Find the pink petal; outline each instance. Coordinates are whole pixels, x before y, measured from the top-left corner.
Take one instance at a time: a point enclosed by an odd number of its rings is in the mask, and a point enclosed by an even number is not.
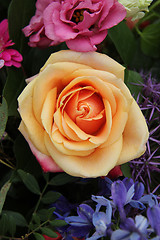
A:
[[[9,20],[5,19],[0,23],[0,39],[4,39],[3,40],[5,44],[9,39],[8,25],[8,21]]]
[[[44,154],[43,154],[37,150],[33,144],[27,139],[27,141],[33,154],[34,154],[37,160],[41,166],[43,171],[46,172],[63,172],[63,170],[56,164],[52,158]]]
[[[11,67],[12,65],[18,68],[20,68],[21,67],[21,63],[17,62],[13,60],[11,60]]]
[[[72,39],[76,37],[78,33],[74,32],[71,26],[66,23],[62,22],[60,19],[60,10],[61,5],[57,3],[54,2],[51,4],[45,9],[43,14],[44,18],[45,33],[47,37],[53,40],[60,41],[58,42],[63,42],[69,39]]]
[[[126,16],[126,11],[123,5],[122,5],[118,2],[116,2],[112,8],[111,8],[109,13],[105,19],[101,24],[102,24],[102,27],[99,29],[103,30],[108,29],[116,25],[123,20]]]
[[[10,61],[11,60],[11,56],[8,50],[6,48],[6,50],[2,52],[2,57],[4,60],[5,61]]]
[[[92,45],[90,39],[85,37],[78,36],[77,38],[66,41],[66,43],[69,49],[70,48],[72,50],[79,52],[83,52],[96,51],[97,49],[95,45]]]
[[[90,37],[90,42],[91,40],[92,45],[96,45],[101,43],[105,38],[107,36],[107,32],[109,31],[105,30],[103,31],[97,32],[97,34],[94,34],[94,35]]]

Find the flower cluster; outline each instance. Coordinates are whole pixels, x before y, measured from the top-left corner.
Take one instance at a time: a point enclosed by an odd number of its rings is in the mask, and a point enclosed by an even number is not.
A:
[[[143,78],[144,82],[137,84],[137,85],[142,87],[142,91],[140,92],[138,96],[137,101],[146,119],[148,127],[149,127],[149,138],[147,143],[147,147],[146,151],[142,156],[131,161],[130,166],[132,170],[132,177],[136,180],[142,181],[146,186],[146,189],[149,194],[153,189],[154,184],[152,184],[152,189],[150,189],[151,184],[152,180],[154,183],[156,173],[160,173],[160,167],[159,169],[160,164],[158,160],[160,159],[160,142],[159,138],[160,134],[160,124],[159,126],[160,118],[160,84],[155,78],[150,75],[152,74],[141,74]],[[156,186],[160,183],[157,181],[155,182]]]
[[[77,212],[78,216],[68,216],[71,210],[65,211],[63,210],[64,215],[62,216],[57,213],[55,213],[60,219],[64,219],[68,225],[63,228],[58,228],[61,234],[68,240],[72,237],[84,238],[88,240],[96,240],[101,238],[115,240],[128,240],[132,239],[136,240],[143,239],[152,239],[156,240],[160,239],[160,231],[159,227],[160,221],[160,206],[155,195],[151,194],[145,195],[144,192],[144,185],[140,182],[136,181],[135,183],[132,179],[126,178],[112,182],[109,178],[105,178],[106,186],[109,186],[105,189],[106,191],[106,196],[99,195],[99,196],[92,195],[92,200],[85,203],[80,204],[77,208]],[[64,198],[62,201],[64,202]]]
[[[7,66],[12,66],[12,65],[19,68],[20,67],[21,67],[22,56],[18,51],[14,49],[8,48],[9,47],[15,44],[9,38],[8,25],[8,21],[9,20],[5,19],[0,23],[0,67],[1,69],[4,65]]]
[[[132,20],[133,21],[141,18],[146,14],[143,12],[148,11],[149,11],[148,8],[152,1],[153,0],[139,0],[141,1],[137,0],[119,0],[120,3],[125,7],[127,11],[127,16],[125,17],[130,18],[131,16]]]

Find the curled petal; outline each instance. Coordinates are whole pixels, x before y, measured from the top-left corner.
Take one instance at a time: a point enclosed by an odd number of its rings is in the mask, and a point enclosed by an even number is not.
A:
[[[36,148],[44,154],[48,155],[48,152],[44,144],[44,129],[39,123],[36,119],[33,110],[32,104],[34,85],[35,87],[35,79],[29,84],[28,84],[26,88],[24,89],[23,94],[20,95],[18,99],[19,105],[19,111],[21,115],[22,120],[26,127],[28,133],[32,142]],[[19,128],[20,130],[21,132],[21,128]]]
[[[135,100],[133,100],[133,102],[130,108],[130,109],[127,122],[124,130],[123,137],[123,146],[122,151],[120,155],[120,157],[118,161],[118,165],[139,157],[140,156],[145,152],[146,147],[146,143],[149,135],[147,126],[143,115],[140,109]]]
[[[22,122],[19,128],[20,128],[21,133],[22,133],[29,145],[32,152],[41,166],[44,172],[63,172],[63,171],[54,161],[50,156],[46,155],[39,151],[38,150],[32,143],[29,138],[26,127],[25,126]]]
[[[47,134],[45,134],[45,143],[48,150],[50,154],[58,165],[62,169],[69,174],[73,176],[89,177],[106,176],[110,169],[114,167],[119,157],[122,147],[122,137],[108,148],[107,147],[102,149],[98,148],[91,154],[90,155],[85,157],[64,155],[59,151],[55,147]]]
[[[56,62],[69,62],[81,64],[86,65],[94,69],[101,70],[112,73],[118,78],[122,78],[120,79],[124,80],[124,70],[125,68],[117,62],[106,55],[95,52],[91,52],[86,53],[78,52],[67,50],[62,50],[51,55],[47,61],[42,69],[44,69],[48,64],[52,64]]]

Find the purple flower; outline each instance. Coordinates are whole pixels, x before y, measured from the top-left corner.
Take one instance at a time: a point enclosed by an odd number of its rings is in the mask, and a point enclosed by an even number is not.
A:
[[[149,222],[151,225],[151,226],[157,234],[158,235],[160,236],[160,207],[158,205],[154,205],[154,206],[148,208],[147,212],[147,216],[149,220]]]
[[[64,220],[71,226],[68,229],[68,233],[69,231],[71,235],[75,237],[79,237],[79,238],[87,236],[91,230],[92,229],[94,228],[92,221],[92,216],[93,218],[94,211],[89,205],[85,204],[81,204],[77,209],[78,216],[72,216],[66,217]]]
[[[135,221],[131,218],[126,219],[126,221],[121,227],[121,229],[119,229],[113,232],[111,238],[111,240],[146,240],[147,238],[147,229],[148,225],[149,225],[147,220],[144,216],[140,215],[138,215],[135,217]]]
[[[107,235],[107,231],[111,224],[111,220],[112,208],[109,209],[110,212],[105,212],[107,213],[101,212],[95,212],[93,215],[93,225],[95,226],[96,232],[90,237],[85,240],[96,240]]]
[[[151,173],[158,172],[159,174],[160,170],[159,168],[160,164],[158,161],[158,160],[160,157],[160,155],[157,155],[157,153],[159,149],[159,147],[158,147],[153,151],[151,148],[149,141],[147,143],[147,148],[145,153],[140,157],[131,161],[130,164],[130,166],[132,170],[132,178],[136,181],[138,180],[142,182],[146,185],[147,189],[146,189],[149,194],[151,192],[150,187],[151,183],[151,179],[153,176],[153,174]]]
[[[160,167],[159,169],[160,164],[158,160],[160,157],[160,142],[159,138],[160,134],[160,123],[159,125],[160,119],[160,84],[156,79],[152,77],[151,73],[149,74],[145,74],[141,73],[141,75],[144,81],[137,84],[138,85],[142,87],[142,91],[138,94],[137,101],[146,119],[148,125],[149,131],[149,139],[148,139],[146,152],[140,157],[130,162],[130,166],[132,171],[132,177],[135,181],[137,180],[142,181],[146,188],[146,192],[150,193],[153,189],[149,189],[151,188],[151,183],[152,181],[152,186],[154,186],[155,173],[160,173]],[[156,181],[155,182],[157,185]]]
[[[123,211],[122,210],[125,205],[130,204],[132,207],[140,209],[144,209],[145,208],[144,204],[140,201],[140,199],[144,192],[144,187],[142,183],[134,183],[132,179],[128,179],[126,178],[122,181],[119,180],[113,183],[112,186],[111,190],[113,202],[118,209],[119,209],[120,213],[124,215]]]

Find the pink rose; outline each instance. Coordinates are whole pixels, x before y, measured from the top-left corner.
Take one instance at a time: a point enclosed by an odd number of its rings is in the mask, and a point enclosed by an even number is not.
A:
[[[110,1],[102,0],[101,1],[95,0],[85,1],[73,0],[46,0],[48,1],[41,0],[37,0],[36,7],[36,13],[32,18],[29,25],[22,30],[26,36],[30,36],[30,40],[29,45],[33,47],[40,46],[49,46],[58,44],[65,41],[67,45],[70,49],[83,52],[96,50],[96,45],[101,43],[105,38],[107,34],[107,29],[108,29],[116,25],[124,19],[126,15],[126,11],[124,7],[116,0],[108,0]]]

